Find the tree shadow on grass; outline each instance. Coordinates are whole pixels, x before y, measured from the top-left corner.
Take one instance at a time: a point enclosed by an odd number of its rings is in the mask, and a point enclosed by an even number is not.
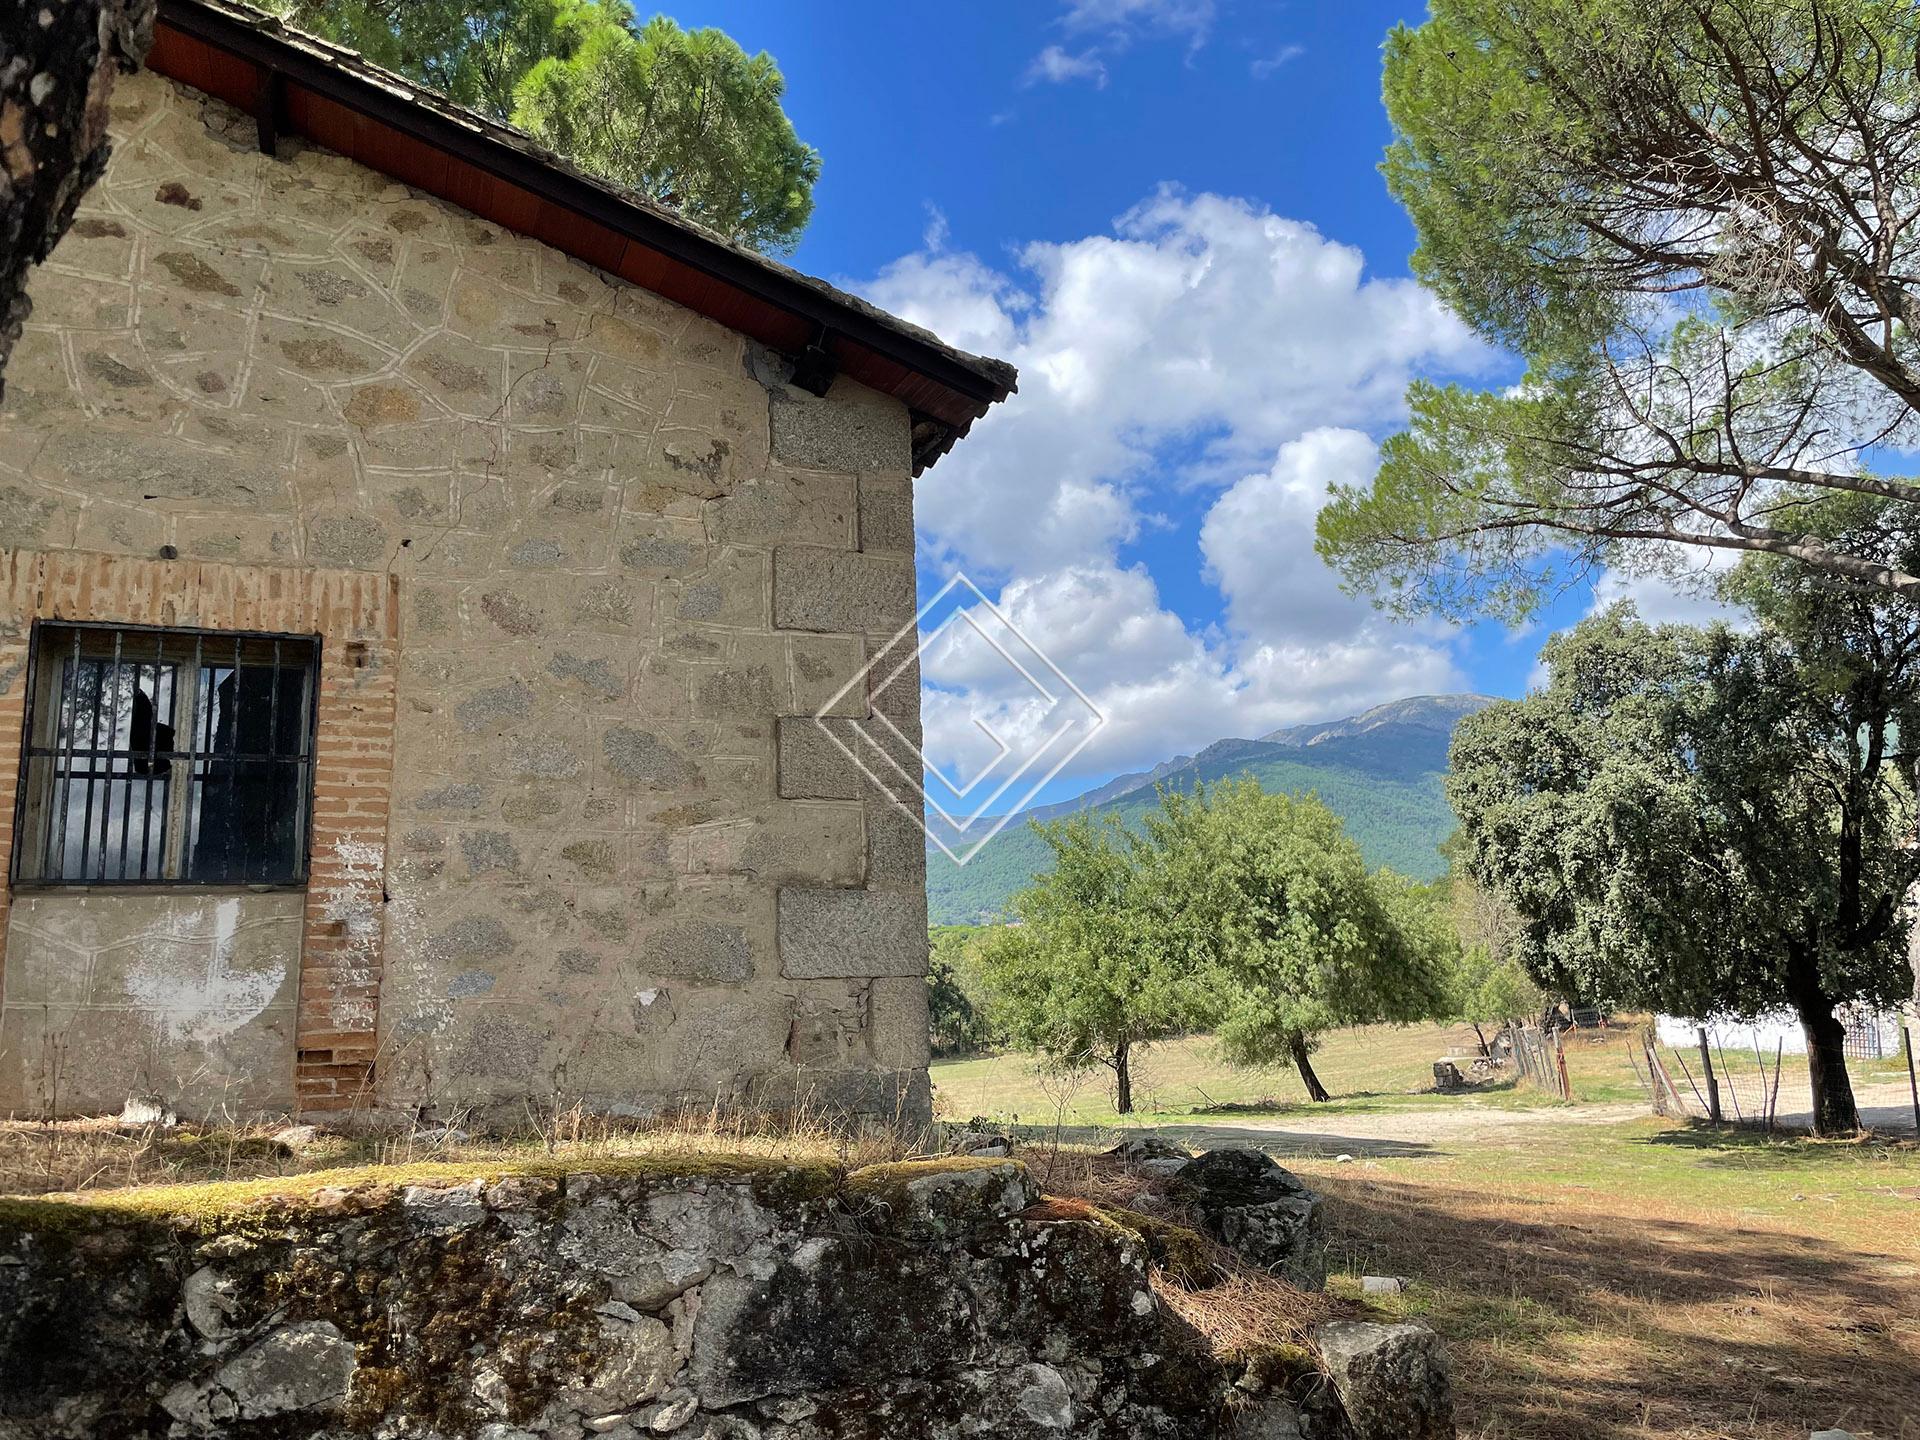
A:
[[[1703,1120],[1692,1120],[1683,1126],[1660,1131],[1639,1142],[1656,1147],[1693,1152],[1701,1165],[1749,1168],[1757,1162],[1792,1168],[1868,1163],[1879,1158],[1920,1156],[1920,1144],[1910,1137],[1817,1141],[1802,1133],[1776,1131],[1770,1135],[1761,1127],[1715,1126]]]
[[[1920,1288],[1911,1259],[1856,1250],[1823,1238],[1637,1213],[1633,1195],[1574,1192],[1563,1199],[1517,1197],[1485,1189],[1384,1180],[1364,1173],[1342,1172],[1313,1180],[1327,1200],[1335,1267],[1408,1276],[1417,1282],[1406,1302],[1445,1335],[1453,1351],[1462,1432],[1519,1440],[1632,1440],[1663,1436],[1803,1440],[1808,1431],[1835,1426],[1883,1437],[1911,1436],[1920,1410]]]

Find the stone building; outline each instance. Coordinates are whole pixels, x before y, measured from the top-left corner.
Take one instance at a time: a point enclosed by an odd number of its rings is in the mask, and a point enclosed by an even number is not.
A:
[[[915,612],[911,481],[1013,387],[1011,367],[951,350],[926,333],[579,174],[517,136],[247,10],[207,0],[165,0],[150,69],[117,91],[112,165],[32,288],[35,313],[8,373],[0,424],[0,747],[22,757],[5,797],[0,1113],[99,1113],[152,1094],[188,1114],[271,1110],[459,1113],[572,1103],[640,1114],[677,1102],[803,1103],[886,1117],[926,1110],[924,850],[907,766],[882,789],[848,759],[864,730],[918,738],[918,690],[911,649],[883,654]]]

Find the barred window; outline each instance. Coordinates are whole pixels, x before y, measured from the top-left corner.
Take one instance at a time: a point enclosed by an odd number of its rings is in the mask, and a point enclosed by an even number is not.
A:
[[[35,625],[12,876],[22,885],[292,885],[306,880],[319,637],[39,622]]]

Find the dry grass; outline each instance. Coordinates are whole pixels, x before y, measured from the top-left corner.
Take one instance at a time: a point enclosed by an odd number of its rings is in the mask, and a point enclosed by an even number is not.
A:
[[[1209,1352],[1230,1362],[1245,1362],[1297,1351],[1305,1358],[1312,1328],[1328,1320],[1355,1312],[1327,1295],[1301,1291],[1262,1271],[1239,1267],[1221,1276],[1214,1285],[1197,1289],[1176,1283],[1156,1269],[1150,1283],[1166,1310],[1197,1336]]]
[[[0,1195],[31,1195],[165,1185],[285,1178],[353,1166],[407,1167],[428,1161],[486,1167],[546,1157],[582,1167],[612,1159],[726,1154],[752,1159],[834,1164],[849,1171],[919,1153],[926,1137],[908,1137],[882,1126],[854,1132],[806,1109],[775,1114],[698,1109],[673,1112],[648,1121],[617,1121],[576,1108],[533,1117],[524,1126],[503,1134],[470,1137],[456,1126],[416,1126],[389,1132],[302,1134],[302,1126],[124,1125],[110,1119],[0,1122]]]
[[[1920,1210],[1914,1149],[1757,1140],[1647,1122],[1600,1134],[1541,1136],[1468,1155],[1337,1166],[1309,1159],[1297,1163],[1326,1198],[1337,1248],[1335,1292],[1353,1295],[1361,1273],[1404,1274],[1415,1284],[1384,1308],[1427,1319],[1450,1341],[1464,1438],[1497,1440],[1802,1440],[1811,1431],[1834,1426],[1874,1440],[1920,1438]]]
[[[1033,1218],[1088,1221],[1131,1231],[1144,1243],[1150,1257],[1150,1284],[1165,1308],[1183,1328],[1190,1344],[1232,1364],[1291,1354],[1306,1362],[1312,1328],[1326,1320],[1355,1313],[1356,1306],[1323,1292],[1307,1292],[1242,1260],[1237,1254],[1200,1233],[1194,1216],[1182,1206],[1179,1186],[1090,1147],[1049,1144],[1020,1153],[1049,1198]]]
[[[1012,1053],[936,1062],[931,1070],[938,1113],[955,1120],[978,1114],[1035,1126],[1153,1124],[1228,1113],[1331,1114],[1454,1104],[1456,1098],[1432,1094],[1432,1061],[1477,1053],[1476,1033],[1468,1026],[1425,1025],[1356,1027],[1327,1033],[1312,1063],[1334,1098],[1330,1104],[1310,1104],[1293,1067],[1245,1070],[1221,1062],[1211,1036],[1188,1036],[1139,1051],[1134,1072],[1135,1115],[1122,1119],[1114,1110],[1110,1075],[1104,1069],[1065,1079],[1051,1075],[1028,1055]],[[1568,1050],[1576,1098],[1589,1101],[1636,1100],[1645,1093],[1628,1060],[1626,1033],[1582,1032]],[[1506,1084],[1479,1092],[1478,1102],[1494,1108],[1531,1108],[1557,1100],[1525,1084]]]

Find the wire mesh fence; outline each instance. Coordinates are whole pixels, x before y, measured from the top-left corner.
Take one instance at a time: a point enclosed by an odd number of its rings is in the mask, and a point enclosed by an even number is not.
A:
[[[1701,1031],[1692,1046],[1670,1045],[1642,1032],[1627,1038],[1628,1056],[1656,1114],[1773,1131],[1805,1129],[1812,1122],[1813,1096],[1806,1054],[1788,1049],[1784,1040],[1753,1035],[1747,1044],[1730,1044],[1723,1034]],[[1910,1030],[1903,1035],[1896,1026],[1894,1039],[1848,1049],[1850,1078],[1864,1126],[1891,1133],[1920,1130],[1920,1092],[1912,1070]]]

